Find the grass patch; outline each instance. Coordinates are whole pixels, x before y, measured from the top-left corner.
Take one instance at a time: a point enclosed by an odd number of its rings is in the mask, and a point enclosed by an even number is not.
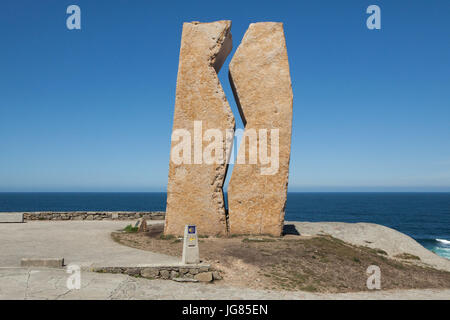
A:
[[[406,253],[400,253],[402,254],[398,254],[394,256],[394,257],[407,260],[421,260],[420,257],[417,256],[412,254]]]
[[[173,235],[168,234],[170,235],[161,234],[160,237],[161,240],[173,240],[177,239],[177,237]]]
[[[386,255],[388,255],[387,252],[381,249],[377,248],[374,249],[376,253],[384,255],[388,256]]]
[[[301,290],[311,292],[316,292],[318,291],[317,288],[311,285],[306,286],[302,287],[301,286]]]
[[[136,233],[138,231],[138,227],[134,227],[130,224],[126,226],[123,230],[124,232],[131,233]]]
[[[383,255],[388,256],[387,252],[381,249],[377,248],[364,247],[366,248],[373,252],[374,253]]]
[[[359,258],[355,257],[353,257],[353,261],[357,263],[360,263],[361,262]]]

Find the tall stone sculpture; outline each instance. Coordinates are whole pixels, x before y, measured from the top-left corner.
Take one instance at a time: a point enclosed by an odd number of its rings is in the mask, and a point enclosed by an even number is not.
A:
[[[245,126],[244,134],[238,154],[238,159],[234,167],[228,189],[229,229],[230,234],[268,234],[280,236],[282,232],[287,194],[290,153],[293,98],[286,45],[282,23],[263,22],[250,25],[230,64],[230,79],[239,110]],[[278,144],[279,148],[278,165],[271,163],[272,167],[268,169],[268,164],[263,161],[266,151],[276,161],[277,144],[276,129],[278,129]],[[256,164],[249,163],[251,157],[255,156],[255,152],[259,153]],[[251,138],[256,136],[257,144],[249,148]],[[245,156],[246,164],[239,163],[239,156]],[[269,150],[264,150],[266,141],[270,147]]]
[[[231,27],[231,21],[219,21],[210,23],[184,23],[182,34],[177,82],[171,153],[168,186],[165,230],[165,234],[183,235],[185,224],[196,224],[200,234],[213,235],[223,235],[227,233],[226,216],[222,189],[227,169],[226,158],[226,130],[233,132],[235,124],[234,118],[218,78],[217,74],[232,48]],[[211,139],[202,137],[208,129],[218,129],[223,134],[222,148],[214,151],[215,155],[224,160],[210,164],[204,162],[202,153]],[[185,132],[191,136],[183,141],[190,147],[189,154],[183,154],[184,159],[190,159],[177,164],[173,159],[179,149],[175,146],[181,142],[175,139],[173,135]]]

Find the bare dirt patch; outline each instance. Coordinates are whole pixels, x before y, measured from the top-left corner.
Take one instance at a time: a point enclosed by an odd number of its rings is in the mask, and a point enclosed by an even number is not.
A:
[[[366,283],[368,276],[366,272],[368,266],[373,265],[379,266],[381,270],[381,283],[382,289],[395,289],[450,288],[450,273],[412,264],[407,261],[399,261],[388,258],[383,251],[369,248],[351,245],[330,236],[307,237],[296,235],[287,235],[280,238],[235,236],[227,238],[199,238],[200,255],[204,262],[210,263],[216,269],[222,271],[223,282],[230,285],[259,289],[286,290],[301,290],[315,292],[342,292],[363,291],[367,290]],[[182,242],[179,238],[162,236],[162,227],[154,226],[146,233],[124,233],[118,232],[112,233],[113,239],[122,244],[136,248],[181,257],[182,249]]]

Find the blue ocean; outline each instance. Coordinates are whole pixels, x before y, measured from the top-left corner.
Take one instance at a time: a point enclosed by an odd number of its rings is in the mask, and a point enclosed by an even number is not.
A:
[[[427,248],[439,255],[450,259],[450,193],[289,193],[286,211],[286,220],[309,221],[370,222],[384,225],[393,228],[410,236]],[[17,211],[164,211],[166,204],[166,193],[0,193],[0,212]]]

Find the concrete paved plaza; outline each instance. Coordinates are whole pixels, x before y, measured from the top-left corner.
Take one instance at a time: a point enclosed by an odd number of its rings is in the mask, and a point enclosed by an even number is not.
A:
[[[111,232],[122,229],[134,221],[114,221],[105,220],[101,221],[43,221],[12,224],[0,224],[0,267],[19,267],[21,258],[56,258],[63,257],[66,264],[74,263],[82,267],[99,266],[137,266],[143,264],[161,264],[178,263],[180,259],[165,255],[136,249],[117,244],[110,237]],[[149,224],[162,222],[149,221]]]

